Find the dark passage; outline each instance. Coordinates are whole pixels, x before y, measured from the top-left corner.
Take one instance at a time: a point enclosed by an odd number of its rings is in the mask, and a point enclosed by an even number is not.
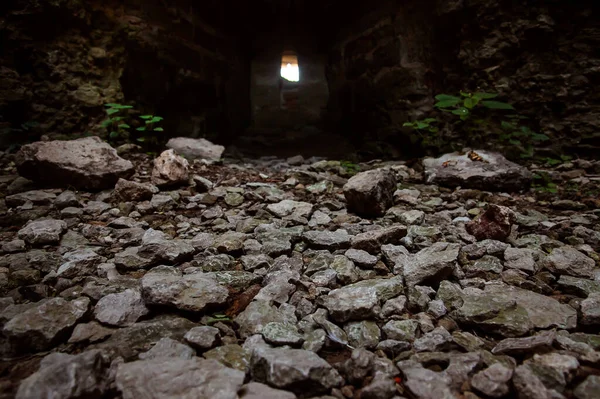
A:
[[[0,125],[3,147],[47,135],[56,138],[106,133],[101,124],[106,103],[135,104],[140,113],[164,116],[164,142],[170,137],[203,137],[228,147],[228,151],[256,155],[319,155],[350,159],[407,158],[449,150],[452,145],[486,144],[467,131],[444,131],[446,147],[424,146],[422,138],[402,124],[425,117],[433,110],[435,94],[477,90],[496,92],[524,115],[535,118],[535,127],[556,138],[551,144],[583,156],[595,154],[600,145],[598,95],[593,89],[598,81],[598,3],[593,1],[532,3],[419,0],[351,2],[337,0],[181,1],[42,1],[18,0],[2,3],[0,33]],[[299,79],[282,78],[280,69],[289,67],[284,57],[297,63],[290,65]]]

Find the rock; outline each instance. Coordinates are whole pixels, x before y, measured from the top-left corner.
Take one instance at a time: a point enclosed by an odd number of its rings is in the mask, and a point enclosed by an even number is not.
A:
[[[147,183],[140,183],[123,179],[119,179],[116,184],[114,189],[113,196],[120,201],[143,201],[152,199],[153,195],[158,193],[159,189],[154,185]]]
[[[98,190],[112,188],[119,178],[127,178],[134,173],[134,167],[132,163],[119,157],[115,149],[97,137],[87,137],[69,141],[58,141],[38,142],[23,146],[17,154],[16,163],[19,173],[28,179],[47,184],[51,184],[66,187],[70,186],[81,189]]]
[[[59,242],[61,236],[67,229],[67,223],[61,220],[49,219],[37,220],[29,222],[25,227],[18,231],[18,237],[32,245],[55,244]]]
[[[181,310],[199,312],[204,310],[207,306],[224,305],[229,297],[229,293],[227,289],[216,282],[215,278],[209,275],[203,273],[199,273],[184,275],[178,270],[167,266],[160,266],[152,269],[141,279],[142,293],[143,297],[147,304],[154,305],[162,305],[174,307]]]
[[[228,344],[219,346],[203,354],[206,359],[211,359],[216,360],[227,367],[242,371],[247,373],[250,359],[250,353],[246,349],[239,345],[235,344]]]
[[[397,364],[404,376],[403,383],[418,399],[456,399],[450,388],[451,380],[447,375],[424,368],[422,365],[412,360],[402,361]]]
[[[468,233],[474,236],[478,241],[489,239],[500,241],[506,241],[510,234],[511,230],[511,225],[517,221],[513,211],[506,207],[493,204],[490,204],[487,210],[476,219],[466,224],[465,227]]]
[[[196,325],[188,320],[180,317],[165,315],[161,315],[150,320],[138,322],[130,326],[114,330],[111,336],[104,341],[93,345],[89,348],[96,349],[101,349],[109,353],[111,358],[122,357],[127,361],[132,360],[136,360],[139,354],[150,349],[162,338],[170,338],[179,341],[181,341],[186,333]]]
[[[127,363],[119,364],[116,373],[116,387],[124,399],[167,399],[186,398],[209,399],[237,399],[237,393],[244,383],[244,372],[224,367],[216,361],[197,358],[190,359],[168,358],[157,358],[157,359],[138,361]]]
[[[133,324],[141,317],[145,315],[149,312],[142,299],[141,294],[138,290],[128,289],[119,293],[109,294],[101,298],[96,305],[94,311],[95,318],[102,323],[114,326],[128,326]]]
[[[2,332],[17,352],[30,352],[47,350],[68,337],[75,324],[86,314],[90,302],[88,298],[81,298],[69,302],[61,298],[53,298],[40,301],[28,309],[15,315],[4,325]]]
[[[446,350],[450,345],[453,341],[453,339],[449,332],[443,327],[439,327],[427,333],[422,337],[415,340],[413,347],[417,352],[430,351],[428,352],[442,351]]]
[[[423,211],[417,210],[411,210],[402,213],[399,218],[401,223],[405,224],[406,225],[419,225],[424,222],[425,214]]]
[[[586,297],[593,293],[600,293],[600,282],[587,279],[579,278],[563,275],[561,275],[557,283],[560,288],[563,292],[572,294],[583,297]]]
[[[40,190],[33,190],[6,196],[5,201],[7,206],[12,207],[24,206],[28,202],[38,206],[49,205],[53,203],[57,199],[56,194]]]
[[[172,150],[166,150],[159,157],[154,160],[154,167],[152,171],[152,183],[160,187],[165,187],[186,184],[189,179],[189,165],[187,160],[178,155]]]
[[[522,338],[509,338],[501,341],[490,351],[494,354],[507,354],[512,356],[516,355],[525,354],[538,351],[545,352],[549,351],[552,347],[556,334],[551,331],[549,332],[542,332],[534,336]]]
[[[581,323],[585,325],[600,325],[600,293],[593,293],[586,299],[581,302],[581,315],[582,313]]]
[[[295,326],[291,324],[275,322],[271,322],[262,327],[261,333],[267,343],[280,346],[284,345],[299,346],[304,342],[304,339]]]
[[[296,395],[290,392],[276,389],[272,388],[267,385],[255,382],[250,382],[242,387],[241,391],[238,393],[240,399],[296,399]]]
[[[374,349],[379,344],[381,337],[381,331],[375,322],[371,321],[362,321],[358,322],[352,322],[348,323],[343,327],[347,335],[349,345],[355,348],[359,348]]]
[[[567,275],[577,277],[592,277],[595,264],[594,260],[580,252],[576,248],[569,246],[565,246],[553,249],[549,255],[544,259],[543,263],[544,267],[554,274],[561,275]]]
[[[394,173],[389,169],[377,169],[359,173],[348,180],[343,189],[349,211],[365,217],[374,217],[383,216],[387,210],[393,205],[393,195],[396,189],[397,182]]]
[[[100,325],[97,321],[93,321],[88,323],[83,323],[77,324],[71,336],[68,341],[68,343],[92,343],[100,341],[108,337],[112,334],[114,330]]]
[[[514,372],[500,363],[493,363],[490,367],[475,374],[471,381],[471,386],[482,393],[493,398],[499,398],[509,394],[510,388],[508,384]]]
[[[351,241],[351,245],[353,249],[363,250],[372,254],[378,253],[383,245],[390,244],[395,244],[408,233],[405,226],[400,225],[391,227],[374,230],[359,234],[353,237]]]
[[[600,396],[600,376],[594,375],[589,375],[584,381],[577,386],[573,393],[577,399],[594,399]]]
[[[324,307],[328,309],[332,318],[337,321],[344,322],[351,320],[358,320],[371,318],[377,316],[381,310],[380,306],[387,300],[397,296],[403,291],[403,281],[401,277],[394,277],[389,279],[378,279],[366,280],[337,289],[331,291],[325,296],[320,298]]]
[[[63,254],[63,258],[66,262],[62,264],[56,272],[58,276],[65,278],[86,277],[84,276],[96,275],[96,270],[98,265],[104,262],[106,258],[100,256],[95,252],[89,248],[83,248]]]
[[[150,259],[155,263],[162,262],[170,264],[177,263],[191,259],[195,251],[195,249],[189,241],[177,239],[170,239],[165,233],[149,228],[142,237],[142,245],[136,253],[143,258]]]
[[[388,339],[400,341],[414,341],[419,324],[416,320],[389,320],[382,328],[382,329]]]
[[[220,236],[216,237],[213,245],[219,252],[224,253],[235,253],[239,252],[243,249],[243,245],[248,236],[243,233],[233,231],[229,231]]]
[[[504,253],[505,267],[511,269],[516,269],[521,270],[529,274],[533,274],[538,271],[538,267],[536,264],[536,260],[534,255],[536,251],[526,248],[516,248],[508,247]],[[499,269],[501,270],[496,273],[500,273],[503,270]]]
[[[261,347],[253,351],[250,365],[252,378],[256,381],[266,383],[277,388],[289,390],[305,397],[322,393],[342,384],[343,380],[337,371],[324,360],[314,353],[310,351],[295,349],[278,349]]]
[[[333,250],[347,248],[350,244],[350,236],[346,230],[340,229],[334,231],[309,231],[304,233],[303,237],[310,246],[319,249],[328,249]]]
[[[217,328],[209,326],[202,326],[198,327],[195,327],[186,333],[184,337],[185,341],[193,347],[200,350],[205,350],[210,349],[218,343],[219,339],[219,331]]]
[[[295,324],[296,320],[291,318],[267,301],[255,300],[248,305],[246,309],[239,314],[235,319],[235,323],[239,325],[239,334],[243,339],[255,334],[260,334],[266,325],[273,322],[285,323],[287,321]]]
[[[148,360],[162,358],[169,358],[192,359],[195,355],[195,351],[190,347],[170,338],[161,338],[150,350],[139,355],[139,360]]]
[[[420,251],[412,257],[408,258],[401,255],[395,259],[394,273],[402,273],[408,286],[431,284],[438,282],[450,275],[455,267],[455,263],[458,257],[460,245],[456,244],[441,242],[437,242],[431,246]]]
[[[467,154],[454,153],[446,154],[438,158],[427,158],[423,160],[424,171],[428,183],[438,184],[443,186],[452,187],[472,188],[493,191],[518,191],[528,188],[532,180],[532,174],[525,168],[507,160],[501,154],[482,150],[475,151],[484,161],[471,160]]]
[[[39,370],[21,382],[15,399],[48,398],[65,399],[74,398],[100,398],[108,393],[111,383],[111,378],[109,370],[110,360],[106,354],[98,350],[90,350],[77,355],[70,355],[62,353],[53,353],[47,356],[42,360]]]
[[[313,205],[309,203],[290,200],[284,200],[277,203],[268,205],[267,209],[276,216],[281,218],[290,216],[295,218],[300,217],[308,218],[312,213]]]
[[[363,250],[351,249],[346,250],[345,255],[346,257],[356,264],[362,267],[372,269],[377,263],[377,257],[372,255],[367,252]]]
[[[509,337],[522,336],[534,328],[545,329],[555,327],[565,329],[573,329],[577,324],[577,313],[572,307],[562,304],[552,298],[526,290],[501,284],[490,284],[485,286],[485,290],[471,289],[467,294],[462,296],[462,304],[455,314],[458,321],[463,323],[474,324],[483,329]]]
[[[557,392],[546,388],[543,383],[528,365],[521,365],[514,370],[513,381],[514,386],[519,395],[519,398],[544,399],[556,399],[564,397]]]
[[[186,137],[175,137],[177,138],[172,138],[167,142],[166,147],[175,151],[175,153],[184,157],[189,160],[199,159],[203,159],[211,161],[220,161],[225,148],[224,146],[214,144],[207,140],[202,138],[197,139]]]

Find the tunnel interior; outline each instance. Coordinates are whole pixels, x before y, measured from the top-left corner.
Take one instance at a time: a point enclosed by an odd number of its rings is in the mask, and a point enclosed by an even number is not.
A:
[[[179,21],[176,30],[169,28],[166,51],[157,52],[151,47],[144,48],[138,41],[128,44],[124,72],[120,79],[125,98],[151,108],[164,117],[171,136],[202,137],[256,155],[309,155],[344,157],[377,153],[381,148],[368,148],[397,135],[401,129],[390,128],[394,121],[407,119],[407,102],[420,101],[430,92],[422,80],[423,76],[413,72],[414,66],[392,73],[380,86],[374,81],[384,68],[398,68],[402,56],[392,11],[398,11],[395,2],[377,1],[362,5],[333,0],[261,0],[256,2],[210,1],[187,7],[182,3],[172,12]],[[403,95],[401,107],[390,117],[389,102],[397,102],[396,98],[386,99],[389,84],[417,87],[417,92]],[[140,4],[143,12],[160,20],[158,3],[154,8]],[[188,60],[190,46],[199,46],[207,53],[196,52],[197,61]],[[404,145],[405,156],[414,156],[415,148]],[[410,12],[417,2],[404,8]],[[422,70],[419,60],[412,60]],[[286,77],[291,70],[295,76]]]
[[[519,113],[533,120],[532,127],[555,139],[550,142],[580,154],[594,153],[598,148],[598,94],[592,90],[599,77],[594,63],[598,58],[598,2],[586,0],[566,4],[504,1],[378,0],[355,2],[336,0],[171,0],[91,0],[87,1],[17,0],[0,5],[0,133],[10,131],[8,142],[27,141],[46,135],[57,138],[107,134],[101,129],[106,103],[132,104],[139,113],[164,116],[162,142],[177,136],[203,138],[250,155],[315,155],[346,159],[415,158],[477,144],[465,129],[440,129],[445,147],[431,145],[424,149],[422,138],[403,124],[433,115],[436,94],[484,91],[499,93],[501,100],[512,103]]]

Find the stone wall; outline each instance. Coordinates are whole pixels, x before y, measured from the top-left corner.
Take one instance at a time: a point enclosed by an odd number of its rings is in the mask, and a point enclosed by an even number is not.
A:
[[[331,96],[329,106],[333,123],[357,141],[393,143],[406,157],[416,150],[408,144],[407,133],[401,126],[404,121],[426,115],[433,105],[432,96],[438,93],[456,93],[460,90],[484,90],[498,92],[521,112],[531,117],[535,127],[552,137],[552,144],[564,146],[558,151],[573,151],[582,156],[597,154],[600,149],[600,95],[595,88],[600,80],[600,26],[597,22],[600,5],[592,0],[568,1],[553,0],[531,1],[487,0],[437,0],[415,1],[410,0],[403,2],[383,2],[344,16],[345,28],[341,30],[331,54],[328,74]]]
[[[259,55],[252,62],[251,89],[251,95],[253,119],[253,126],[258,129],[291,129],[303,126],[315,126],[321,124],[328,97],[328,88],[325,73],[325,56],[308,52],[298,52],[298,59],[300,71],[300,82],[290,82],[280,77],[282,51],[271,51]]]
[[[76,135],[98,131],[98,124],[103,118],[103,103],[135,101],[144,112],[152,112],[165,117],[165,127],[169,135],[200,135],[218,131],[221,138],[246,126],[249,120],[249,95],[244,96],[244,87],[248,88],[249,65],[236,38],[214,28],[215,24],[205,21],[211,18],[217,22],[223,15],[215,15],[212,1],[196,5],[190,0],[181,0],[167,3],[159,0],[108,0],[21,0],[0,6],[0,41],[0,114],[4,128],[18,128],[24,123],[31,121],[39,123],[38,132],[53,135],[61,134]]]

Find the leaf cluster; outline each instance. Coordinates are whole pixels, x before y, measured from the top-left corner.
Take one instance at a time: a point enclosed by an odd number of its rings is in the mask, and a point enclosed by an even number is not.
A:
[[[129,140],[131,137],[130,129],[132,129],[132,125],[141,125],[134,130],[143,134],[135,139],[139,142],[155,142],[158,140],[149,132],[162,132],[165,130],[158,124],[165,119],[155,115],[142,115],[136,118],[130,114],[134,107],[130,105],[124,105],[116,103],[105,104],[107,117],[100,126],[108,130],[108,134],[109,140]]]
[[[440,94],[435,97],[436,102],[433,107],[441,113],[440,117],[424,119],[406,123],[402,126],[412,128],[420,137],[422,146],[432,145],[439,148],[443,143],[443,139],[440,134],[441,126],[450,118],[449,126],[453,128],[460,129],[467,134],[468,139],[479,142],[493,140],[498,140],[508,147],[517,150],[521,158],[533,158],[536,144],[550,140],[547,135],[535,132],[522,122],[527,118],[516,113],[515,108],[511,104],[497,100],[498,93],[476,92],[472,93],[460,91],[459,95]],[[441,118],[444,114],[451,117]]]

